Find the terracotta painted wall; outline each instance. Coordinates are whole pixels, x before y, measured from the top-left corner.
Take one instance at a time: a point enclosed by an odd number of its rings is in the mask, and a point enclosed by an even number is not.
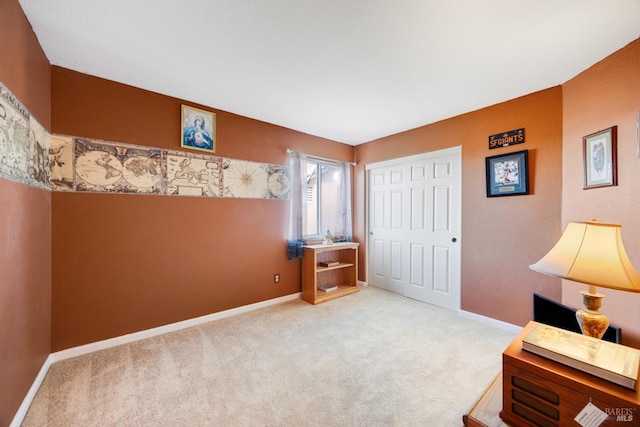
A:
[[[365,165],[377,162],[462,145],[462,220],[461,309],[517,325],[523,325],[532,318],[532,294],[536,292],[560,301],[560,282],[529,270],[528,265],[538,260],[552,244],[560,232],[562,163],[562,92],[559,86],[516,99],[356,147],[357,171],[355,181],[356,188],[355,213],[355,235],[361,242],[365,241]],[[485,157],[523,150],[529,150],[529,160],[531,195],[487,198],[485,187]],[[525,127],[526,143],[505,148],[488,150],[488,135]],[[366,277],[366,250],[361,250],[361,279]]]
[[[290,261],[286,258],[286,242],[288,226],[288,202],[280,200],[269,200],[102,194],[62,193],[53,192],[52,196],[53,250],[53,324],[52,347],[54,351],[299,292],[300,288],[300,260]],[[52,125],[54,133],[162,148],[180,150],[180,100],[52,66]],[[353,147],[311,136],[262,122],[196,105],[217,113],[217,155],[228,158],[278,164],[288,164],[287,148],[336,159],[352,161]],[[281,274],[280,284],[273,284],[274,273]]]
[[[640,109],[640,38],[580,74],[563,85],[563,203],[562,220],[563,228],[569,221],[583,221],[593,219],[603,222],[618,223],[622,225],[622,237],[629,256],[636,269],[640,270],[640,138],[638,132]],[[618,186],[583,190],[583,164],[582,137],[614,125],[618,127]],[[640,348],[640,295],[605,289],[598,290],[606,295],[601,311],[610,317],[613,323],[623,328],[623,343]],[[563,286],[562,298],[565,303],[574,307],[582,307],[582,298],[579,292],[587,287],[566,281]]]
[[[51,271],[50,210],[51,198],[49,192],[0,178],[0,425],[6,425],[10,423],[50,352],[51,308]],[[50,128],[50,67],[19,5],[17,0],[0,0],[0,27],[2,31],[0,42],[0,80],[15,95],[43,126]]]

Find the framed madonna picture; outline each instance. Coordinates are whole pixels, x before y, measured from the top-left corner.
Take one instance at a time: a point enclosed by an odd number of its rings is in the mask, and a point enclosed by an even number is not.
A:
[[[617,125],[583,137],[584,189],[611,186],[617,186]]]
[[[193,107],[182,105],[182,112],[181,116],[182,120],[181,146],[186,148],[204,151],[211,153],[215,153],[216,145],[216,117],[214,113],[206,111]]]

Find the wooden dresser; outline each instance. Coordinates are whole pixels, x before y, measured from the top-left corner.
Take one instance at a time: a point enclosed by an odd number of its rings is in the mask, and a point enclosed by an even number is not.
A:
[[[640,395],[638,391],[629,389],[523,350],[521,341],[538,323],[530,322],[503,353],[503,373],[502,377],[503,399],[500,417],[509,424],[516,426],[531,426],[554,427],[575,426],[579,425],[574,419],[589,402],[610,415],[600,426],[640,426]]]

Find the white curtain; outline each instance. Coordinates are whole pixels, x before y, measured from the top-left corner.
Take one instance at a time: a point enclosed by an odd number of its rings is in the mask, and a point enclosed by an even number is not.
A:
[[[336,221],[337,227],[336,232],[344,236],[344,241],[352,241],[352,220],[351,171],[351,164],[346,162],[339,162],[338,167],[341,171],[341,184],[338,189],[338,205],[337,214],[338,216]]]
[[[306,187],[306,155],[291,150],[289,151],[290,181],[290,213],[289,222],[288,245],[287,249],[288,259],[294,259],[302,257],[302,247],[304,243],[304,237],[306,210],[304,195]]]

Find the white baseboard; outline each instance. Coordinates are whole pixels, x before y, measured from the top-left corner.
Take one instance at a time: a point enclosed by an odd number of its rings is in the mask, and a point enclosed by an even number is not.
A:
[[[12,421],[9,427],[19,427],[22,423],[33,400],[45,377],[52,363],[52,358],[50,354],[45,361],[34,381]]]
[[[239,307],[170,324],[88,344],[63,350],[50,354],[47,358],[9,427],[19,427],[22,423],[31,404],[51,365],[56,362],[74,357],[152,337],[225,318],[300,298],[300,293],[289,295]]]
[[[519,326],[481,315],[475,313],[462,310],[459,310],[458,314],[462,317],[468,318],[494,327],[498,329],[504,330],[512,333],[517,334],[521,332],[523,328]]]

